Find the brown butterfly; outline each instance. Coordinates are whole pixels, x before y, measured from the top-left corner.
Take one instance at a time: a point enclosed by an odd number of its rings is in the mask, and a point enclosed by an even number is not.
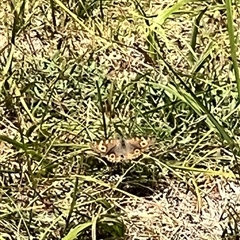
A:
[[[105,157],[108,161],[113,162],[120,162],[122,161],[135,159],[141,156],[143,152],[147,150],[149,146],[154,142],[152,141],[154,140],[142,138],[144,137],[139,138],[135,137],[137,138],[127,139],[120,139],[104,140],[90,144],[90,146],[94,152],[98,153],[101,157]]]

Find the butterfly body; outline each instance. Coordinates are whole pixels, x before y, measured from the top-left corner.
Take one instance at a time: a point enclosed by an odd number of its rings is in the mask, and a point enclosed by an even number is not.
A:
[[[146,139],[142,137],[140,138],[124,139],[120,139],[104,140],[91,144],[90,146],[96,153],[100,154],[101,157],[105,157],[108,161],[113,162],[120,162],[122,161],[135,159],[141,156],[143,152],[147,150],[152,141],[150,139]]]

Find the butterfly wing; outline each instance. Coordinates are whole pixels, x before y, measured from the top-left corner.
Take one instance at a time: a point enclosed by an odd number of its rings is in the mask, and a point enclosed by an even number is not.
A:
[[[146,139],[142,137],[141,138],[123,139],[115,139],[96,142],[90,145],[91,148],[102,157],[106,157],[108,161],[113,162],[122,162],[120,161],[135,159],[142,155],[142,154],[149,146],[152,143],[150,139]]]
[[[122,146],[121,140],[115,139],[111,139],[113,140],[104,140],[90,144],[90,146],[94,152],[98,153],[101,157],[105,157],[108,161],[113,162],[117,162],[121,161],[122,152],[121,148],[122,150],[121,144]]]

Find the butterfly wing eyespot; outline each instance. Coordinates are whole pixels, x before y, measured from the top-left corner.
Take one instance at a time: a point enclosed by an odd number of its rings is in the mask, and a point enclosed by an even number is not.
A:
[[[143,140],[139,143],[142,148],[146,148],[148,145],[148,141],[147,140]]]
[[[101,152],[106,152],[107,149],[106,146],[100,146],[99,149]]]
[[[134,152],[135,155],[140,155],[141,153],[140,149],[135,149]]]
[[[114,153],[112,153],[107,156],[107,157],[109,161],[115,161],[116,157]]]
[[[99,151],[104,153],[107,152],[107,147],[101,143],[100,143],[98,147],[98,149]]]

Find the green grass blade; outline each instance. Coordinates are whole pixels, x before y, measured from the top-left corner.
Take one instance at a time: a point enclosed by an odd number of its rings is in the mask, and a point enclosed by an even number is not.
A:
[[[192,2],[192,0],[181,0],[183,1],[178,1],[177,3],[172,6],[168,8],[167,7],[163,10],[160,10],[158,13],[158,15],[154,21],[156,24],[161,25],[174,13],[178,11],[182,6],[190,2]]]
[[[193,51],[192,53],[190,50],[190,59],[193,63],[195,61],[195,57],[193,53],[194,51],[195,53],[196,44],[199,31],[198,31],[201,20],[206,11],[207,11],[208,7],[204,8],[206,9],[203,9],[195,20],[194,22],[192,34],[191,41],[190,45]]]
[[[81,232],[92,225],[92,222],[85,222],[87,223],[80,224],[70,230],[68,234],[62,239],[64,240],[72,240],[76,239],[80,232]]]
[[[240,102],[240,81],[238,63],[238,58],[236,53],[237,53],[236,41],[234,35],[233,17],[232,14],[232,1],[230,0],[226,0],[227,19],[227,26],[229,38],[230,44],[231,54],[231,58],[233,65],[235,75],[236,83],[237,81],[238,94],[238,98]]]
[[[107,124],[105,116],[104,105],[102,98],[101,91],[98,81],[96,81],[96,84],[98,96],[100,108],[102,116],[103,125],[104,129],[105,139],[106,139],[108,134],[107,133]]]

